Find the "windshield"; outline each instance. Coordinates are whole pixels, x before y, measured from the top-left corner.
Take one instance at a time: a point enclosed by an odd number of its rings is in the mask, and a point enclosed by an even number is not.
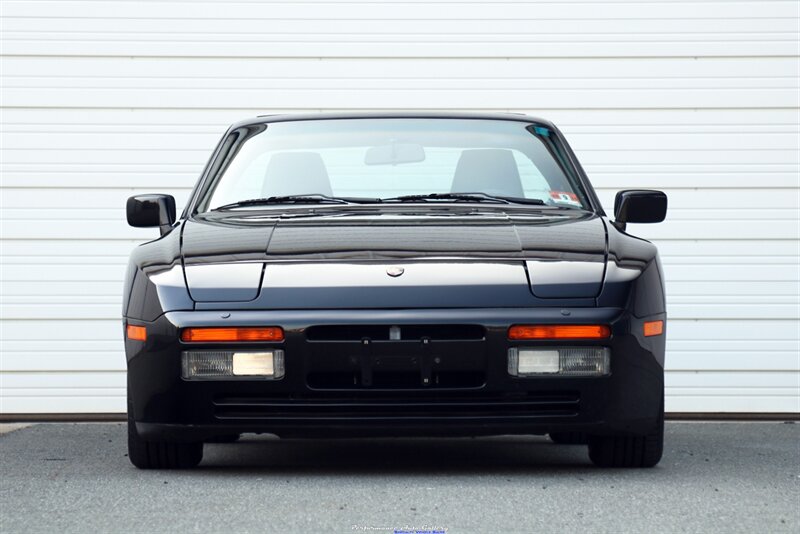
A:
[[[490,196],[526,204],[588,208],[588,202],[553,132],[545,127],[518,121],[471,119],[347,119],[276,122],[245,130],[245,134],[232,144],[232,154],[218,170],[198,208],[200,212],[218,209],[262,209],[275,207],[276,200],[300,204],[341,199],[348,202],[409,201],[429,202],[468,201],[491,201]]]

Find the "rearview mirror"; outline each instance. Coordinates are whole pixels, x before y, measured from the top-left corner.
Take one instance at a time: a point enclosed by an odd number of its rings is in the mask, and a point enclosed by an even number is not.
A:
[[[625,190],[617,193],[614,206],[615,224],[621,229],[625,229],[626,223],[656,223],[661,222],[666,218],[667,204],[667,197],[663,192],[654,190]]]
[[[175,199],[171,195],[157,194],[148,194],[146,195],[139,195],[131,197],[127,200],[126,209],[127,220],[129,225],[135,227],[160,227],[162,235],[167,232],[175,221],[176,215],[176,208]]]
[[[372,147],[367,150],[364,163],[367,165],[395,165],[409,163],[415,163],[424,161],[426,157],[423,145],[411,143],[391,143],[391,144]]]

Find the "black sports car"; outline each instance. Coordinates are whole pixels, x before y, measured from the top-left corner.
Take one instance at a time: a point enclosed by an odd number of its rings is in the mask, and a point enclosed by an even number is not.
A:
[[[626,223],[657,223],[665,218],[667,197],[659,191],[631,190],[617,193],[614,222],[608,219],[575,155],[557,128],[547,121],[515,114],[405,114],[270,115],[234,124],[220,140],[179,219],[171,195],[138,195],[127,200],[127,220],[134,227],[160,227],[161,236],[134,249],[126,278],[123,308],[128,377],[129,458],[138,468],[188,468],[201,462],[204,441],[233,441],[243,433],[269,433],[292,437],[547,434],[557,443],[587,443],[591,460],[599,466],[650,467],[659,462],[663,446],[665,315],[663,275],[655,245],[625,233]]]

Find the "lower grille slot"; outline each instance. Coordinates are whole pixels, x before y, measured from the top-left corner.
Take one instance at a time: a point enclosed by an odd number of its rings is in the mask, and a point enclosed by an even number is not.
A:
[[[454,417],[471,418],[494,417],[562,417],[576,416],[579,411],[579,394],[541,394],[537,393],[515,398],[494,397],[470,398],[459,397],[445,398],[418,397],[403,399],[395,397],[380,398],[375,396],[358,398],[350,397],[302,398],[294,399],[274,398],[224,397],[216,399],[214,404],[216,418],[226,419],[237,418],[241,419],[358,418],[406,419],[411,418],[450,418]]]
[[[312,372],[307,375],[307,383],[310,388],[324,390],[361,388],[362,374],[353,372]],[[432,373],[430,386],[424,386],[431,389],[442,388],[480,388],[485,382],[485,373],[480,371],[471,372],[467,371],[460,372],[459,371]],[[373,389],[423,389],[420,372],[373,372],[372,377],[372,383],[369,387]]]

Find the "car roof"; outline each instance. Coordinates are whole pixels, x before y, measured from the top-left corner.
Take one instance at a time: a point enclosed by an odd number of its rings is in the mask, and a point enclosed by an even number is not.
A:
[[[232,125],[232,129],[258,124],[265,124],[279,122],[318,120],[367,119],[395,119],[400,118],[447,119],[500,120],[535,123],[554,128],[553,124],[549,121],[519,113],[504,112],[484,113],[443,111],[381,111],[379,112],[340,112],[318,113],[281,114],[263,115],[240,121]]]

